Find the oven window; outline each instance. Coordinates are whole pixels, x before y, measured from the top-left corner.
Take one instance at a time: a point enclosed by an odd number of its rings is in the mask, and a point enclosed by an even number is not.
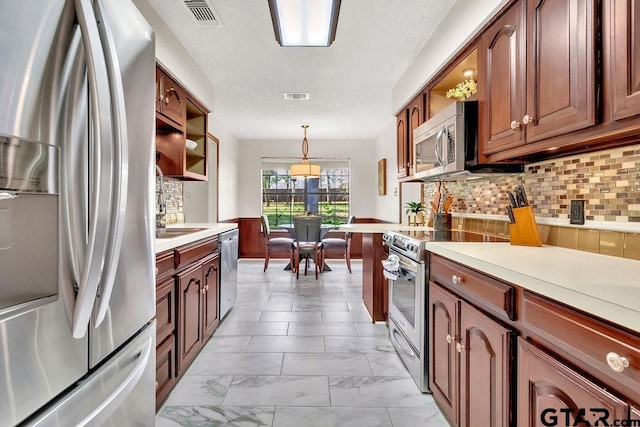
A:
[[[402,315],[410,324],[412,328],[415,328],[416,299],[416,278],[415,273],[400,266],[400,269],[397,280],[393,281],[392,302],[395,307],[399,310]]]

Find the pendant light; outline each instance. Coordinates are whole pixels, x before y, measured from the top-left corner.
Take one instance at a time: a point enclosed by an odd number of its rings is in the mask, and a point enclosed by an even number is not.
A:
[[[290,168],[290,177],[320,177],[320,166],[318,165],[310,164],[307,157],[308,153],[308,148],[307,131],[308,125],[301,125],[304,130],[304,137],[302,143],[302,150],[303,158],[301,164],[292,164]]]

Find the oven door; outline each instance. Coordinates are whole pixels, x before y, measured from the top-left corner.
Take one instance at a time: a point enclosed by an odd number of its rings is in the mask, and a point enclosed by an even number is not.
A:
[[[417,262],[392,250],[389,253],[395,253],[399,258],[399,266],[396,280],[389,279],[389,314],[413,346],[420,352],[423,347],[423,332],[422,330],[424,322],[425,268],[424,263]]]

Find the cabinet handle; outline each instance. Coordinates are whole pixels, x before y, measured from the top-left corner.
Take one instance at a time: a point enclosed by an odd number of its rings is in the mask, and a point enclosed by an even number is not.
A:
[[[510,127],[512,130],[516,130],[519,126],[520,128],[520,123],[514,120],[510,123]]]
[[[462,283],[462,278],[458,276],[454,275],[453,275],[451,280],[453,284],[457,284]]]
[[[155,274],[157,275],[159,272],[159,268],[157,267],[155,267]]]
[[[526,125],[527,125],[533,121],[533,117],[527,114],[525,114],[522,120],[523,124]]]
[[[456,345],[456,349],[460,354],[465,348],[465,346],[460,343],[457,343]]]
[[[453,340],[453,337],[449,334],[447,334],[446,339],[448,344],[451,344]]]
[[[612,370],[619,373],[624,371],[625,368],[629,366],[629,360],[625,357],[621,356],[614,352],[609,352],[606,356],[607,363]]]

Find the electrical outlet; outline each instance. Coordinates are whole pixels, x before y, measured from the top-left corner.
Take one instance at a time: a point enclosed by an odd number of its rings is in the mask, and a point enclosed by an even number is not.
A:
[[[583,225],[585,222],[584,208],[585,200],[571,200],[570,209],[570,224],[574,224]]]

